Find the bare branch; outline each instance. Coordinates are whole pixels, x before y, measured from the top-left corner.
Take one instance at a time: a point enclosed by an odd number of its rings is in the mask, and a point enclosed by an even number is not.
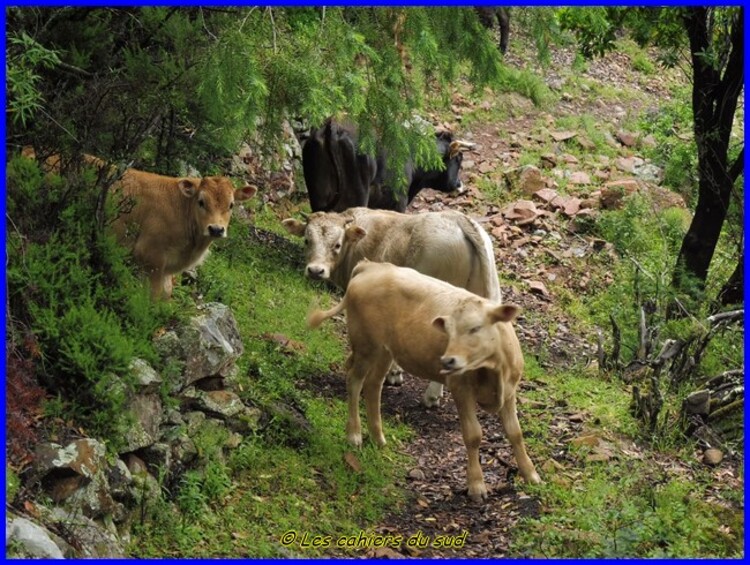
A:
[[[737,177],[744,172],[744,146],[734,163],[730,167],[728,173],[733,185],[737,181]]]
[[[744,316],[744,308],[738,310],[723,312],[710,316],[706,319],[709,324],[714,325],[722,321],[727,320],[730,322],[741,321]]]

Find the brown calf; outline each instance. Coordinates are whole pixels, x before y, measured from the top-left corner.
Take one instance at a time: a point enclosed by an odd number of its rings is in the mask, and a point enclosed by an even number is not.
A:
[[[131,250],[137,262],[144,267],[150,278],[152,298],[170,297],[172,290],[171,277],[200,264],[205,257],[212,242],[226,236],[234,202],[249,199],[255,194],[256,188],[250,185],[236,190],[229,179],[222,176],[198,178],[172,178],[129,168],[113,186],[114,192],[131,201],[114,221],[113,228],[120,243]]]
[[[483,500],[487,495],[479,460],[479,449],[482,433],[476,414],[476,403],[489,412],[499,413],[506,434],[512,446],[521,475],[528,483],[542,482],[526,452],[516,410],[516,389],[521,378],[524,364],[521,348],[511,322],[519,313],[519,307],[509,304],[501,305],[408,268],[397,267],[391,264],[362,261],[355,267],[344,298],[338,305],[327,311],[316,310],[309,315],[308,324],[314,327],[345,309],[351,353],[346,363],[349,416],[346,429],[348,441],[358,447],[362,442],[358,397],[363,389],[370,436],[380,447],[386,443],[382,428],[380,409],[381,390],[387,370],[394,359],[406,371],[416,376],[446,384],[455,400],[468,457],[468,494],[474,500]]]

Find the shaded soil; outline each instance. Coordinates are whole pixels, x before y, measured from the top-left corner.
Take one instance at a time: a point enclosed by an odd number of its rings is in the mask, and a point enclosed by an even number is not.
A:
[[[479,418],[483,431],[480,458],[486,483],[491,492],[484,503],[474,503],[467,497],[466,480],[466,453],[460,431],[455,405],[447,392],[439,408],[426,409],[418,403],[427,382],[407,375],[402,386],[385,386],[382,395],[383,416],[404,422],[416,431],[416,439],[404,446],[404,451],[415,459],[416,465],[405,479],[410,493],[404,508],[388,516],[374,531],[383,535],[402,535],[404,541],[398,551],[408,557],[502,557],[508,554],[509,532],[522,516],[538,517],[540,510],[539,501],[523,492],[523,481],[517,477],[517,468],[513,460],[510,445],[505,438],[499,418],[480,411]],[[312,386],[318,395],[341,399],[347,396],[344,375],[328,375],[317,378]],[[393,552],[370,549],[364,555],[370,557],[397,557]],[[431,547],[445,543],[454,538],[461,548]],[[421,542],[415,547],[409,547],[405,541],[416,535]],[[523,422],[523,410],[519,409],[519,417]]]

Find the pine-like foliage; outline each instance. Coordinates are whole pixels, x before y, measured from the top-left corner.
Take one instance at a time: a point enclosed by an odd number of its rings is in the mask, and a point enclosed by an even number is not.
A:
[[[514,88],[514,78],[504,69],[495,42],[470,8],[163,8],[15,8],[7,10],[9,103],[21,119],[10,119],[8,135],[11,150],[27,143],[46,148],[80,150],[115,160],[135,161],[136,166],[176,175],[185,160],[206,173],[222,169],[222,161],[243,140],[260,128],[269,142],[277,139],[283,117],[301,118],[316,126],[331,115],[345,115],[360,126],[363,149],[372,151],[377,138],[397,164],[414,154],[419,164],[439,163],[429,131],[405,127],[430,99],[448,102],[452,86],[463,72],[476,87]],[[19,93],[31,91],[31,105],[23,105]]]

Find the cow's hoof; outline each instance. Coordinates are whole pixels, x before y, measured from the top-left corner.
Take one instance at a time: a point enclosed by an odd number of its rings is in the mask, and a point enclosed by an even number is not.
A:
[[[432,408],[439,407],[441,399],[440,397],[433,396],[425,394],[422,399],[422,405],[427,408]]]
[[[480,503],[487,499],[488,493],[486,486],[482,483],[481,485],[470,486],[468,490],[468,495],[470,499],[474,502]]]
[[[388,385],[393,386],[400,386],[404,383],[404,378],[402,373],[398,372],[399,373],[389,373],[386,377],[386,381]]]
[[[362,444],[362,437],[361,433],[349,433],[347,437],[348,443],[354,447],[361,448]]]
[[[374,441],[378,447],[384,447],[386,444],[386,440],[384,436],[382,435],[378,438],[374,438]]]
[[[536,471],[532,471],[532,472],[528,477],[524,477],[525,481],[529,483],[530,484],[542,484],[543,482]]]

